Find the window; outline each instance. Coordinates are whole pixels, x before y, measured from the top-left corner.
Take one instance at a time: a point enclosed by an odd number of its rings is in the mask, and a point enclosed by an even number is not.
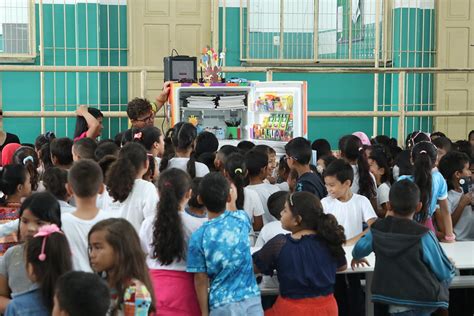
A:
[[[261,61],[270,62],[304,62],[327,61],[374,61],[374,55],[377,13],[376,9],[378,1],[380,9],[378,17],[380,39],[382,39],[382,8],[383,4],[382,0],[248,0],[243,2],[241,9],[241,19],[242,23],[241,60],[255,62]],[[317,10],[317,16],[315,16],[315,6]]]
[[[35,57],[34,11],[34,4],[33,0],[0,0],[0,62],[14,62],[30,60]]]

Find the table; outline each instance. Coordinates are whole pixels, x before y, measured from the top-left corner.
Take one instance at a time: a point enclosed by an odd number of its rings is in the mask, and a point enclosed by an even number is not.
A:
[[[447,243],[440,243],[442,248],[453,263],[456,269],[462,270],[463,269],[474,269],[474,241],[461,241],[463,242]],[[370,265],[371,266],[358,267],[353,270],[350,266],[352,259],[352,251],[355,246],[348,246],[343,248],[346,252],[346,257],[348,266],[346,270],[339,273],[365,273],[366,279],[365,291],[366,295],[366,315],[371,316],[374,314],[374,309],[373,304],[371,301],[371,286],[375,261],[375,256],[373,252],[366,258]],[[465,282],[465,286],[474,286],[469,282]],[[470,281],[473,279],[467,276]]]

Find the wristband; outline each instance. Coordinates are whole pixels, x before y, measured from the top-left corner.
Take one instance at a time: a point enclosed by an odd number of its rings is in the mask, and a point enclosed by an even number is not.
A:
[[[456,235],[453,233],[450,235],[445,235],[444,239],[448,241],[454,241],[456,239]]]

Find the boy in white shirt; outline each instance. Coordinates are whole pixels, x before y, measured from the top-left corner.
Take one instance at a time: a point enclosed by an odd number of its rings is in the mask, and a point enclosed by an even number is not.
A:
[[[88,249],[88,241],[87,237],[90,230],[93,225],[100,221],[108,218],[96,205],[97,195],[103,191],[103,179],[102,172],[98,164],[92,160],[84,159],[75,163],[69,171],[67,187],[68,192],[75,197],[76,205],[76,210],[71,213],[66,213],[62,214],[62,228],[69,242],[71,248],[74,270],[92,272],[89,262]]]
[[[375,221],[377,216],[369,200],[364,196],[352,192],[351,187],[354,177],[354,173],[353,169],[349,163],[342,159],[338,159],[328,165],[323,174],[324,181],[329,195],[321,200],[324,212],[335,216],[339,224],[343,226],[346,237],[346,245],[353,245],[365,234],[369,231],[369,228],[363,230],[363,221],[370,227]],[[338,305],[339,315],[361,315],[364,302],[362,288],[360,282],[360,275],[356,273],[348,275],[341,274],[336,276],[335,293],[336,300]]]
[[[264,224],[278,220],[273,216],[271,215],[268,209],[267,205],[267,201],[270,195],[280,190],[280,188],[275,185],[268,183],[263,182],[267,178],[268,159],[268,155],[257,150],[250,150],[245,156],[245,162],[247,169],[249,181],[249,184],[246,188],[253,190],[257,193],[262,203],[265,212],[263,215],[263,220]]]
[[[376,220],[377,216],[369,200],[364,196],[358,194],[352,193],[351,188],[354,174],[351,165],[342,159],[338,159],[330,164],[323,173],[325,184],[328,191],[328,196],[321,201],[325,213],[334,215],[340,225],[344,227],[347,242],[345,246],[355,244],[369,229],[363,230],[364,221],[369,226]]]
[[[286,234],[291,233],[283,228],[280,221],[281,217],[280,213],[283,211],[285,204],[288,198],[289,192],[285,191],[279,191],[274,193],[268,198],[267,205],[269,211],[271,215],[277,219],[277,221],[270,222],[263,226],[261,231],[255,244],[255,248],[259,248],[263,247],[266,243],[276,236],[280,234]]]

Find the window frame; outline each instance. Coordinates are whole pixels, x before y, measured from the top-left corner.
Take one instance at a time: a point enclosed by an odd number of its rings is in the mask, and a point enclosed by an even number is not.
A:
[[[0,63],[6,64],[15,63],[34,63],[36,56],[37,58],[36,45],[36,28],[35,5],[35,0],[28,0],[28,17],[29,23],[28,27],[29,37],[29,53],[22,53],[12,54],[0,52]]]
[[[240,61],[246,65],[277,64],[282,64],[295,65],[293,64],[306,65],[322,64],[329,65],[374,65],[376,58],[366,59],[354,59],[350,58],[331,59],[319,58],[318,36],[313,36],[313,54],[314,58],[302,59],[288,59],[282,58],[270,59],[248,58],[244,57],[244,46],[247,47],[246,51],[248,56],[250,47],[249,40],[249,14],[250,0],[240,0]],[[382,11],[380,33],[380,42],[381,42],[378,61],[379,65],[388,65],[391,61],[387,53],[391,48],[391,35],[389,31],[389,24],[391,17],[390,11],[393,5],[392,1],[377,0],[382,7]],[[319,0],[313,0],[315,12],[314,17],[313,34],[318,34],[319,12]],[[247,7],[247,24],[246,28],[247,32],[246,41],[244,44],[244,31],[243,27],[244,7]],[[352,46],[352,32],[349,32],[350,36],[349,45]],[[283,42],[281,39],[280,44],[279,51],[282,52]],[[282,30],[280,27],[280,33],[284,33],[284,25]],[[280,0],[280,8],[284,7],[281,4],[284,0]],[[280,12],[280,17],[285,14]],[[226,32],[225,26],[223,32]],[[352,2],[349,0],[348,3]]]

